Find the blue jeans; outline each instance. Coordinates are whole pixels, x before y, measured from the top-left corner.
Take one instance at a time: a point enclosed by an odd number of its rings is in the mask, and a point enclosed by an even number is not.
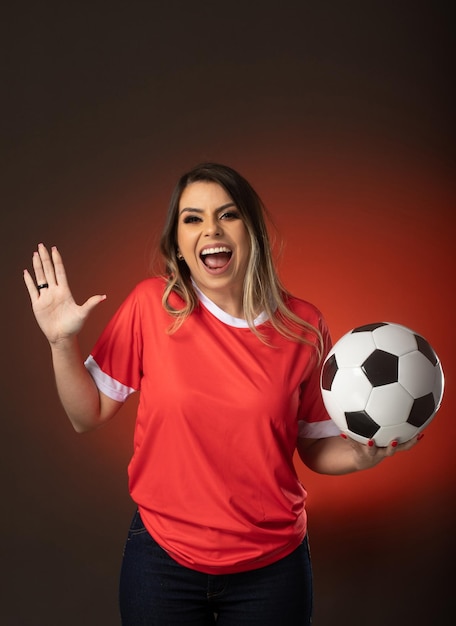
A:
[[[301,626],[309,626],[311,622],[312,598],[312,574],[310,556],[307,539],[290,555],[273,564],[252,571],[226,575],[208,575],[182,566],[172,559],[153,539],[145,528],[137,511],[130,528],[125,548],[120,580],[120,609],[123,626]]]

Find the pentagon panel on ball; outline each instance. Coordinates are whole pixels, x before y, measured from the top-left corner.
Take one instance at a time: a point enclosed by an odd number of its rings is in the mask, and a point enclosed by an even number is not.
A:
[[[329,415],[343,433],[364,444],[372,438],[378,446],[387,446],[391,441],[406,442],[427,427],[440,407],[444,389],[444,378],[441,363],[434,350],[425,338],[403,325],[387,322],[380,322],[360,326],[343,335],[328,354],[322,366],[321,381],[321,390],[324,403]]]

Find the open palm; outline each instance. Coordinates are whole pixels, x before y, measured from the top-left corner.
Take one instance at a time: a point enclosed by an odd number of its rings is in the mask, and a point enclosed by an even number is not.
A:
[[[82,305],[76,304],[70,290],[67,280],[66,274],[61,255],[56,247],[51,248],[51,255],[43,244],[39,244],[38,249],[33,256],[33,266],[36,282],[28,271],[24,270],[24,278],[30,297],[34,314],[41,329],[50,343],[57,343],[75,335],[80,331],[91,312],[107,296],[97,295],[91,297]]]

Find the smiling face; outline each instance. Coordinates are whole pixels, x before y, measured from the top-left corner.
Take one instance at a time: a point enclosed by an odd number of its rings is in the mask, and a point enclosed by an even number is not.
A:
[[[230,196],[222,186],[213,182],[195,182],[188,185],[182,193],[179,204],[177,231],[177,243],[178,249],[189,269],[194,282],[204,294],[229,313],[242,318],[242,308],[243,286],[250,254],[250,242],[247,229],[238,209]]]

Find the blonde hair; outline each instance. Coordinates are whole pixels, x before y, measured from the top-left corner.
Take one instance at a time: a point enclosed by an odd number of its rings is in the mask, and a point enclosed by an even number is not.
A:
[[[198,305],[199,301],[191,280],[189,269],[185,262],[177,258],[177,230],[179,203],[184,189],[190,184],[196,182],[214,182],[223,187],[233,200],[244,222],[250,238],[250,256],[244,282],[243,297],[243,306],[245,318],[252,332],[264,343],[269,343],[253,323],[259,312],[264,312],[275,330],[283,336],[293,341],[310,344],[316,348],[318,358],[321,359],[323,350],[323,339],[319,330],[295,314],[287,305],[289,294],[282,285],[277,273],[273,259],[272,250],[265,220],[266,210],[259,196],[247,181],[238,172],[227,166],[214,163],[205,163],[197,166],[180,178],[172,194],[165,224],[160,241],[160,250],[165,263],[165,273],[166,285],[162,301],[165,309],[175,320],[169,331],[174,333]],[[184,302],[183,308],[175,309],[170,303],[170,296],[172,292],[177,293]]]

